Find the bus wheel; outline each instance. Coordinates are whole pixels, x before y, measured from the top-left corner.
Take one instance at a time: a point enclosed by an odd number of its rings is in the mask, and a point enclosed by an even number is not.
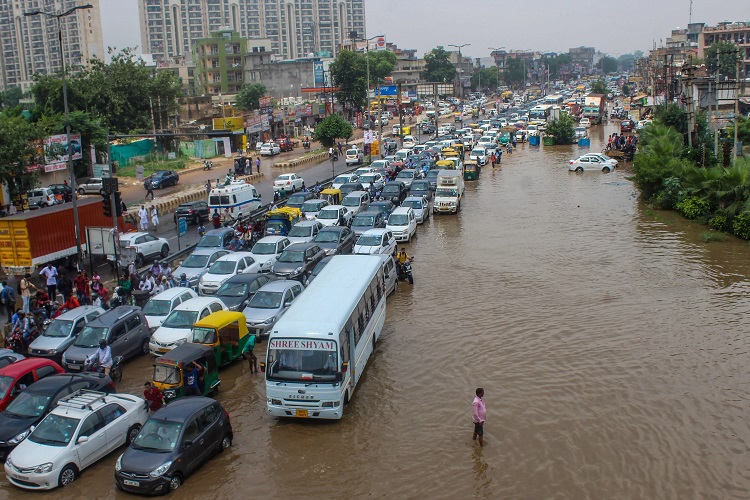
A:
[[[345,405],[349,404],[350,400],[349,393],[348,389],[345,394],[344,401],[344,405]]]

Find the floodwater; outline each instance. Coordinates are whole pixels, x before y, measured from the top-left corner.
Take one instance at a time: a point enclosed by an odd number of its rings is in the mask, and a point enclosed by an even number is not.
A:
[[[263,380],[239,363],[222,372],[220,402],[229,410],[236,437],[233,446],[190,477],[175,498],[232,498],[255,496],[322,498],[430,498],[467,497],[535,499],[540,498],[747,498],[750,494],[748,403],[748,292],[750,288],[750,248],[738,239],[705,244],[700,237],[705,228],[641,205],[624,172],[569,174],[566,161],[580,152],[576,146],[541,149],[522,146],[510,157],[504,155],[501,169],[485,168],[479,182],[469,182],[461,215],[434,217],[421,228],[408,250],[415,255],[415,286],[403,285],[389,299],[385,331],[344,419],[338,422],[278,421],[266,415]],[[112,478],[117,452],[90,468],[70,488],[43,496],[58,498],[123,498],[129,496],[115,491]],[[488,412],[484,449],[471,441],[471,403],[476,386],[485,387]],[[143,358],[126,365],[123,389],[138,393],[148,375],[149,360]],[[0,485],[1,498],[33,498],[3,481]],[[592,129],[595,152],[614,128]]]

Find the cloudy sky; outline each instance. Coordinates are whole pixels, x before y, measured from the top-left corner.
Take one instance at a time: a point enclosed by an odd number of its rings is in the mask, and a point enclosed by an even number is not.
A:
[[[640,50],[647,51],[670,35],[671,29],[688,26],[691,0],[460,0],[366,0],[367,36],[386,34],[387,40],[403,48],[416,48],[420,55],[438,45],[472,44],[461,51],[473,57],[485,57],[489,55],[488,47],[503,47],[510,49],[566,52],[569,48],[586,45],[614,56]],[[140,45],[137,9],[137,0],[101,0],[105,45],[119,48]],[[693,0],[692,20],[713,25],[721,21],[750,21],[750,0]]]

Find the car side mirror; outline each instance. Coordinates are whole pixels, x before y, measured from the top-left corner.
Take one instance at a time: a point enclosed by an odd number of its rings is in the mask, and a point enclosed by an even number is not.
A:
[[[77,441],[78,444],[81,444],[86,442],[89,440],[88,436],[80,436]]]
[[[284,307],[286,308],[291,306],[292,302],[290,301],[288,301],[284,303]]]

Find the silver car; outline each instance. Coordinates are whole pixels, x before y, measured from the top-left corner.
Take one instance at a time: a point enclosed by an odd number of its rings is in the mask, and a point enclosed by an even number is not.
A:
[[[231,253],[227,250],[210,248],[197,248],[193,253],[184,260],[173,272],[173,276],[178,280],[180,279],[182,274],[184,273],[189,282],[191,288],[197,288],[199,280],[208,270],[211,265],[222,256]]]
[[[35,339],[29,346],[29,356],[53,359],[60,364],[64,351],[72,345],[78,335],[87,323],[98,317],[106,311],[100,307],[84,305],[66,312],[46,324],[40,336]]]
[[[101,194],[103,190],[102,182],[102,178],[91,178],[86,181],[77,185],[77,190],[80,195],[87,194]]]
[[[300,282],[291,280],[280,280],[270,282],[263,286],[257,291],[243,311],[250,334],[266,335],[275,323],[286,311],[292,303],[303,292],[303,287]]]

